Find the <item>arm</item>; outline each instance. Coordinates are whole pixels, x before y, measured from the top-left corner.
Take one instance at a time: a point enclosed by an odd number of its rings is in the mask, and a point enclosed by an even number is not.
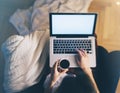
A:
[[[95,87],[96,93],[100,93],[96,83],[93,76],[91,69],[84,69],[83,71],[87,74],[93,84],[94,89]]]
[[[54,65],[51,71],[51,75],[50,80],[47,86],[47,88],[46,88],[44,93],[52,93],[52,90],[54,85],[59,78],[60,77],[69,70],[67,69],[59,71],[58,70],[58,65],[60,60],[58,60]]]
[[[86,51],[82,50],[78,51],[80,50],[77,50],[78,54],[77,60],[78,64],[80,67],[85,73],[86,74],[87,74],[93,84],[94,89],[95,87],[96,93],[100,93],[96,83],[93,76],[92,71],[89,64],[90,64],[88,55],[87,55]]]

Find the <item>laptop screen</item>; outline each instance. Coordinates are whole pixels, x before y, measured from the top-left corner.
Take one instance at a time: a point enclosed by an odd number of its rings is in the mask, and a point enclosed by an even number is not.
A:
[[[51,35],[93,35],[95,30],[96,18],[97,14],[95,13],[50,13],[50,25]]]

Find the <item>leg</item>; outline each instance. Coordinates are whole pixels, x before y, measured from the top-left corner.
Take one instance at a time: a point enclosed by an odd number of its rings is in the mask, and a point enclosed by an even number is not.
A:
[[[96,59],[97,63],[97,66],[93,72],[94,76],[95,79],[98,87],[100,91],[100,93],[106,93],[104,92],[105,88],[106,85],[104,84],[106,80],[104,79],[106,78],[104,78],[106,74],[105,75],[106,72],[104,70],[104,65],[106,58],[108,54],[108,51],[104,48],[100,46],[98,46],[97,49],[97,61]]]
[[[119,75],[120,69],[119,71],[120,67],[120,57],[119,59],[120,55],[120,52],[111,52],[109,55],[108,53],[104,48],[100,47],[98,47],[98,51],[96,52],[98,52],[97,59],[97,67],[94,72],[94,76],[97,83],[98,87],[100,91],[100,93],[115,93],[116,87],[117,87],[117,83],[119,79]]]
[[[107,74],[106,73],[107,77],[106,78],[106,82],[108,83],[106,89],[107,92],[105,92],[108,93],[108,92],[111,93],[115,93],[119,79],[120,73],[120,51],[116,51],[109,53],[109,54],[106,60],[106,65],[105,69]]]

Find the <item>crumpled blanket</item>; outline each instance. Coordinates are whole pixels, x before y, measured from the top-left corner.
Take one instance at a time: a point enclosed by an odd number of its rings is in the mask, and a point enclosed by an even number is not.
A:
[[[93,0],[36,0],[33,6],[28,9],[24,9],[24,10],[19,9],[11,16],[10,21],[15,27],[20,35],[25,35],[36,30],[45,31],[43,30],[49,29],[49,13],[52,12],[69,12],[74,13],[87,12],[89,6],[92,1]]]
[[[12,93],[21,91],[39,82],[38,77],[40,74],[41,68],[42,70],[40,62],[44,62],[42,63],[45,64],[49,49],[48,42],[47,42],[49,38],[49,16],[48,16],[50,12],[70,12],[74,13],[83,12],[87,12],[87,10],[92,0],[36,0],[33,6],[32,6],[28,9],[19,9],[11,16],[10,21],[18,31],[19,35],[14,35],[8,38],[2,45],[2,51],[4,55],[5,60],[5,64],[4,83],[4,88],[6,92],[7,93]]]
[[[12,93],[16,92],[21,91],[24,89],[28,88],[28,87],[33,85],[39,82],[39,80],[38,78],[40,74],[41,73],[44,66],[48,57],[49,51],[48,47],[49,47],[48,43],[49,37],[49,31],[34,31],[34,32],[28,35],[24,36],[14,35],[7,39],[2,45],[2,50],[4,54],[5,60],[5,65],[4,82],[4,88],[6,92],[7,93]]]

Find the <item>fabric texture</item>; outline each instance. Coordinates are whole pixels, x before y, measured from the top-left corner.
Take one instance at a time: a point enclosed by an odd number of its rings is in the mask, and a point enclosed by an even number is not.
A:
[[[44,56],[44,60],[43,59],[40,61],[44,61],[45,64],[46,61],[49,53],[48,46],[48,40],[49,32],[47,31],[36,31],[31,34],[27,35],[23,37],[24,36],[17,36],[19,35],[12,36],[5,42],[3,43],[2,47],[2,51],[3,51],[6,63],[5,64],[4,84],[4,87],[6,91],[6,93],[12,93],[23,90],[24,89],[35,84],[39,82],[37,79],[39,77],[41,69],[40,66],[41,66],[41,62],[39,61],[41,58],[42,53],[43,55],[43,51],[44,47],[47,47],[45,52],[46,52]]]
[[[52,12],[69,12],[76,13],[83,12],[87,12],[87,10],[92,0],[36,0],[33,6],[32,6],[28,9],[19,9],[10,17],[10,21],[17,30],[17,33],[18,31],[19,35],[14,35],[9,37],[2,45],[2,51],[4,55],[5,61],[4,83],[4,88],[6,92],[7,93],[12,93],[21,91],[39,82],[38,77],[40,74],[40,72],[43,68],[47,58],[49,50],[48,42],[47,42],[49,38],[49,13]],[[44,53],[42,52],[43,50],[44,52]],[[42,64],[39,63],[43,62],[42,63]]]

